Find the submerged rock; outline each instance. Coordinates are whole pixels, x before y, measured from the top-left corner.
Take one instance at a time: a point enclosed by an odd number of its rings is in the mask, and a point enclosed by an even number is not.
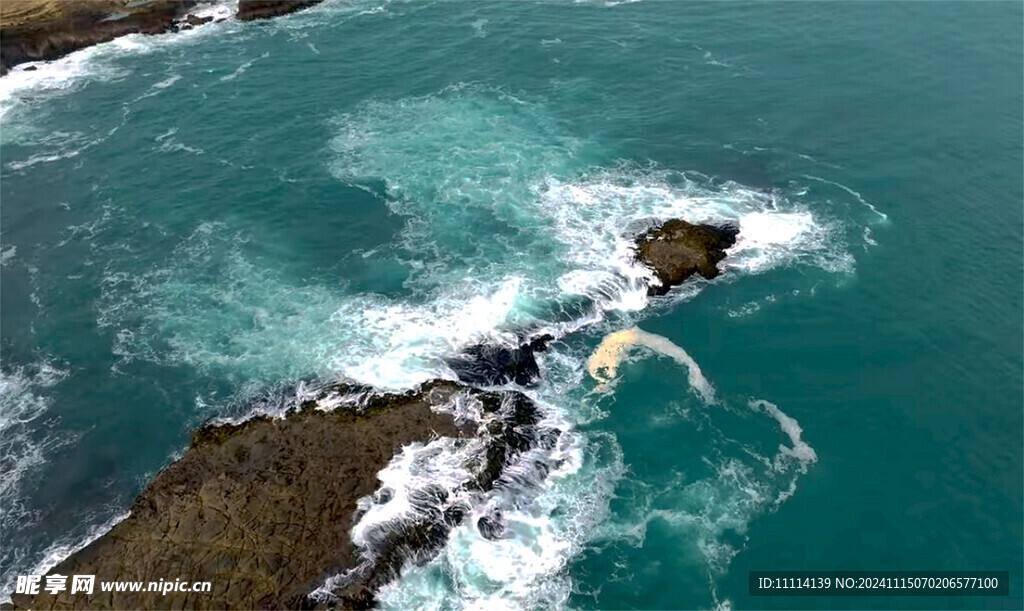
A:
[[[453,382],[435,381],[405,394],[374,394],[367,388],[342,384],[324,387],[279,418],[259,416],[237,424],[207,425],[195,431],[186,454],[158,474],[131,506],[131,515],[103,536],[54,567],[48,574],[96,576],[97,581],[209,581],[211,592],[102,592],[25,595],[12,596],[15,608],[306,608],[314,606],[368,607],[377,588],[397,576],[406,562],[426,562],[443,546],[451,529],[461,523],[471,509],[440,486],[429,486],[413,494],[412,506],[424,509],[376,531],[369,550],[355,547],[350,532],[359,516],[357,500],[374,494],[379,485],[377,475],[401,448],[415,441],[428,442],[436,438],[481,436],[485,441],[486,464],[469,465],[471,489],[485,491],[494,487],[508,463],[539,440],[534,426],[540,419],[535,405],[520,392],[480,392]],[[457,396],[473,397],[480,405],[480,422],[457,422],[452,415],[431,408],[450,406]],[[344,575],[326,600],[307,598],[327,577]],[[393,491],[382,489],[375,497],[386,503]]]
[[[635,250],[638,259],[654,271],[659,283],[648,288],[651,295],[663,295],[672,287],[678,285],[697,272],[706,279],[715,278],[719,272],[717,265],[726,255],[725,250],[734,245],[739,231],[734,225],[717,226],[692,224],[681,219],[673,219],[639,236],[636,241]]]
[[[448,359],[447,363],[463,382],[474,385],[489,386],[498,386],[511,382],[524,386],[528,386],[536,382],[540,373],[535,353],[546,349],[547,344],[554,339],[551,335],[543,335],[516,346],[497,344],[477,344],[466,349],[462,355]]]
[[[489,515],[484,516],[480,518],[477,523],[477,528],[483,537],[489,540],[499,540],[504,533],[505,529],[501,513],[496,511]]]
[[[239,20],[246,21],[267,18],[291,13],[318,4],[324,0],[239,0],[236,16]]]

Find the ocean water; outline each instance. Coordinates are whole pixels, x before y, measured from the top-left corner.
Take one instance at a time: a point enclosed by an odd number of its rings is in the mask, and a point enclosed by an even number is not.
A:
[[[0,581],[8,594],[16,575],[44,569],[116,522],[148,480],[184,450],[190,430],[210,417],[243,417],[253,401],[301,379],[345,377],[392,390],[451,374],[442,358],[478,341],[509,341],[524,330],[546,329],[560,338],[542,358],[543,383],[530,391],[559,440],[554,449],[530,454],[473,512],[502,512],[506,535],[490,542],[468,520],[433,561],[409,569],[378,597],[385,608],[645,608],[1021,608],[1023,556],[1022,278],[1024,210],[1022,11],[1020,3],[458,3],[331,1],[307,11],[266,22],[212,24],[184,34],[124,38],[0,80],[0,310],[2,321]],[[1009,598],[750,598],[748,570],[1010,570]],[[739,224],[741,234],[716,281],[695,280],[664,298],[646,297],[647,274],[629,259],[629,237],[653,223],[673,217]],[[459,448],[437,443],[404,450],[380,477],[392,488],[459,483]],[[403,509],[375,507],[366,520]]]

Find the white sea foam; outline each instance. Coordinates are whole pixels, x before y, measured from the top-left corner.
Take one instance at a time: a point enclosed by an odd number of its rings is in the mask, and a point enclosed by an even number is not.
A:
[[[76,157],[96,144],[98,140],[89,140],[87,136],[80,132],[71,132],[55,131],[44,135],[33,137],[33,144],[38,148],[38,152],[36,152],[27,159],[8,162],[7,167],[13,170],[19,170],[33,166],[40,163],[46,163]]]
[[[14,259],[16,255],[17,247],[12,245],[0,251],[0,266],[6,266],[10,264]]]
[[[27,159],[8,162],[7,167],[16,171],[28,168],[41,163],[48,163],[76,157],[106,140],[126,124],[133,104],[147,98],[159,95],[165,90],[171,87],[181,79],[181,75],[173,74],[151,85],[148,90],[136,97],[122,103],[120,123],[107,130],[105,134],[97,137],[90,137],[80,132],[69,133],[60,131],[45,133],[45,130],[38,130],[32,124],[14,120],[15,127],[13,140],[28,144],[41,149]],[[195,153],[203,152],[177,143],[169,142],[163,144],[161,150],[185,150]],[[0,101],[0,113],[3,106]]]
[[[471,477],[466,465],[482,460],[484,447],[480,440],[439,439],[426,444],[414,444],[403,449],[380,474],[381,489],[358,503],[363,513],[353,531],[353,540],[367,555],[400,523],[423,518],[438,520],[439,502],[461,505],[468,515],[453,529],[434,558],[407,562],[400,579],[385,586],[375,597],[382,608],[559,608],[565,606],[572,588],[567,572],[569,561],[582,550],[594,528],[605,518],[616,483],[624,474],[616,447],[607,435],[583,436],[574,432],[555,407],[546,403],[541,396],[559,392],[546,381],[540,394],[533,397],[543,416],[537,431],[560,432],[553,448],[544,443],[518,456],[507,465],[495,488],[486,494],[466,485]],[[463,420],[486,421],[475,399],[460,393],[449,406],[440,406]],[[500,524],[500,536],[485,537],[478,522],[485,517]],[[329,580],[314,595],[326,599],[332,587],[344,582],[346,573]],[[613,452],[612,461],[597,464],[600,453]]]
[[[78,551],[83,549],[108,532],[115,526],[129,516],[130,512],[116,513],[121,510],[111,507],[107,507],[95,512],[84,519],[84,524],[92,524],[76,530],[79,534],[63,536],[50,544],[42,553],[40,560],[29,566],[19,566],[24,559],[21,554],[11,557],[4,557],[5,565],[0,584],[0,602],[9,601],[9,596],[13,592],[17,575],[45,575],[58,564]],[[114,516],[98,522],[98,515],[110,515]]]
[[[680,217],[693,222],[732,223],[740,226],[740,237],[723,266],[727,272],[758,273],[781,266],[804,263],[843,273],[854,269],[841,237],[827,222],[815,216],[803,202],[778,193],[767,194],[730,182],[718,184],[703,175],[625,164],[603,169],[577,165],[585,146],[544,113],[543,106],[522,96],[461,84],[430,96],[394,101],[374,101],[337,119],[339,134],[331,144],[337,156],[332,167],[338,177],[361,188],[382,180],[387,189],[386,206],[410,219],[402,235],[407,249],[429,256],[411,282],[428,287],[464,273],[469,264],[493,272],[488,282],[510,273],[523,277],[522,294],[531,299],[562,301],[567,294],[588,296],[594,304],[587,314],[594,322],[609,310],[640,310],[646,306],[650,271],[635,262],[632,241],[637,232],[659,221]],[[464,226],[518,228],[519,234],[481,243],[476,232],[464,232]],[[676,291],[677,296],[692,292],[699,282]],[[549,261],[554,248],[556,265],[538,265],[538,261]]]
[[[865,200],[861,194],[847,186],[840,183],[822,178],[817,176],[804,174],[803,177],[836,187],[853,196],[861,204],[869,209],[883,221],[888,221],[888,216],[879,210],[871,203]]]
[[[750,524],[760,515],[776,510],[797,491],[797,481],[813,460],[813,450],[803,442],[795,448],[781,446],[774,458],[765,457],[752,448],[729,439],[711,425],[711,429],[719,438],[716,451],[704,459],[706,473],[695,477],[679,471],[671,481],[656,487],[648,486],[629,518],[624,521],[612,521],[605,525],[597,539],[623,541],[639,548],[645,545],[648,528],[655,521],[671,526],[680,535],[680,555],[687,556],[694,553],[706,567],[710,596],[718,604],[717,584],[748,540]]]
[[[496,286],[470,281],[439,289],[424,303],[415,304],[374,295],[346,293],[343,287],[331,288],[318,285],[296,285],[251,262],[241,252],[247,240],[219,223],[201,225],[175,249],[170,265],[140,275],[109,269],[102,279],[99,324],[116,332],[115,352],[123,362],[142,360],[182,362],[245,379],[287,380],[316,374],[327,377],[339,375],[384,389],[407,389],[433,378],[454,376],[442,360],[469,344],[484,341],[514,341],[514,335],[501,331],[520,297],[520,278],[511,277]]]
[[[237,8],[238,0],[221,0],[216,2],[198,6],[191,10],[190,14],[200,18],[210,17],[215,21],[232,19],[237,12]]]
[[[427,444],[414,443],[404,447],[377,476],[381,485],[375,496],[361,499],[358,507],[364,513],[350,533],[356,546],[367,548],[371,546],[375,530],[384,525],[413,515],[416,510],[414,506],[416,495],[437,486],[446,491],[454,491],[468,482],[472,476],[466,467],[467,456],[472,456],[484,448],[480,439],[464,440],[449,438],[440,438]]]
[[[31,62],[18,65],[11,69],[8,74],[0,78],[0,118],[5,118],[9,111],[18,104],[28,103],[32,97],[41,93],[51,95],[66,93],[72,91],[81,85],[85,75],[96,81],[111,80],[124,76],[124,72],[111,67],[105,70],[93,70],[93,59],[110,51],[102,45],[97,45],[70,54],[60,59],[47,62]],[[105,43],[110,46],[115,43]]]
[[[181,75],[173,74],[165,79],[156,83],[152,87],[155,89],[160,90],[165,89],[173,85],[181,79]]]
[[[233,80],[243,74],[256,62],[262,59],[269,57],[269,53],[263,53],[260,57],[254,58],[246,61],[240,65],[231,73],[221,77],[220,80],[223,82]]]
[[[357,380],[387,388],[408,387],[436,377],[452,377],[438,358],[456,353],[464,346],[484,340],[499,341],[503,339],[500,329],[507,320],[514,307],[521,283],[519,278],[509,278],[492,293],[479,293],[479,287],[472,286],[456,287],[425,306],[411,306],[400,303],[382,303],[376,300],[353,299],[331,314],[331,321],[336,325],[360,329],[355,347],[359,357],[340,352],[330,356],[327,361],[331,367]]]
[[[341,373],[364,383],[391,389],[408,388],[434,377],[452,377],[442,360],[470,344],[482,341],[516,341],[507,330],[527,324],[559,336],[600,320],[606,310],[635,311],[647,304],[650,273],[633,260],[631,235],[654,220],[680,216],[697,221],[739,222],[742,237],[723,265],[727,272],[755,273],[804,258],[823,266],[842,266],[845,260],[832,252],[827,229],[806,212],[770,212],[764,197],[732,186],[733,192],[698,195],[696,186],[670,186],[667,177],[633,169],[609,170],[570,183],[548,177],[528,185],[512,207],[528,206],[527,227],[538,222],[538,234],[525,248],[548,248],[561,243],[560,258],[537,266],[538,259],[517,257],[468,272],[478,261],[446,257],[438,272],[425,267],[420,298],[413,303],[316,285],[296,286],[249,262],[242,250],[246,240],[223,225],[207,225],[182,242],[169,265],[139,276],[111,269],[104,278],[100,325],[118,329],[117,353],[128,359],[178,360],[202,367],[231,368],[243,376],[279,379],[289,376]],[[545,318],[535,310],[540,302],[564,303],[574,295],[586,295],[592,302],[563,320]],[[425,253],[447,235],[407,236],[407,245]],[[406,214],[429,215],[411,195],[394,204]],[[216,307],[218,322],[235,321],[211,330],[208,319],[211,307]],[[683,297],[705,285],[696,281],[676,291]],[[172,350],[162,353],[155,341],[162,334]],[[173,132],[157,136],[162,145],[173,140]],[[405,179],[402,189],[423,188]],[[431,224],[417,224],[418,232]]]
[[[636,264],[632,249],[632,237],[638,229],[655,222],[678,218],[697,223],[735,223],[740,229],[737,243],[727,251],[728,256],[722,265],[725,269],[748,273],[759,273],[781,266],[804,263],[843,273],[852,270],[853,262],[836,233],[799,203],[780,202],[774,197],[731,182],[715,187],[702,175],[682,174],[627,165],[595,172],[573,181],[549,178],[540,189],[541,208],[554,218],[557,238],[568,245],[569,260],[576,269],[563,278],[563,285],[575,292],[582,292],[580,269],[586,270],[595,288],[614,278],[620,279],[621,289],[614,299],[607,299],[608,306],[615,309],[641,309],[647,304],[646,287],[649,280],[648,271]]]
[[[874,238],[870,228],[866,226],[863,231],[863,238],[865,245],[865,249],[869,246],[877,246],[878,242]]]
[[[586,437],[573,433],[563,435],[557,448],[542,458],[557,467],[543,478],[533,474],[526,484],[520,478],[518,487],[507,488],[476,505],[470,518],[452,531],[445,546],[435,558],[423,565],[406,567],[401,579],[387,585],[378,593],[377,601],[384,608],[478,609],[561,608],[567,604],[571,589],[571,580],[567,574],[569,561],[583,549],[595,528],[605,519],[616,483],[622,476],[621,463],[594,465],[599,446],[608,441],[598,436]],[[499,511],[505,530],[497,540],[484,538],[476,527],[477,518]],[[519,469],[541,458],[536,452],[519,463]]]
[[[51,403],[46,392],[66,378],[69,373],[44,360],[31,366],[8,369],[0,372],[0,506],[0,532],[8,539],[11,533],[37,522],[39,516],[30,506],[24,487],[39,471],[54,450],[69,441],[68,436],[52,432],[52,422],[46,416]],[[24,568],[24,550],[10,544],[0,552],[0,592],[7,592],[13,583],[15,568]]]
[[[26,574],[44,575],[55,566],[76,552],[84,548],[107,533],[119,523],[129,517],[130,512],[124,512],[115,515],[103,522],[89,527],[85,535],[76,539],[63,539],[55,542],[43,553],[43,559],[32,568]]]
[[[471,23],[474,33],[474,37],[479,38],[484,38],[487,36],[487,32],[486,27],[489,22],[489,20],[485,18],[480,18]]]
[[[592,378],[599,382],[599,388],[607,391],[615,379],[619,365],[628,358],[630,351],[635,348],[646,348],[657,354],[668,356],[687,369],[690,386],[699,394],[705,404],[711,405],[716,402],[714,389],[702,373],[697,363],[685,350],[672,342],[667,338],[635,327],[607,335],[588,360],[588,369]]]
[[[57,384],[67,376],[68,372],[44,361],[36,365],[30,371],[23,368],[0,372],[0,438],[4,450],[0,459],[4,467],[0,472],[0,498],[5,499],[5,504],[15,502],[20,482],[24,475],[45,462],[44,450],[57,441],[52,439],[37,441],[33,435],[34,427],[49,407],[49,401],[44,394],[46,389]]]
[[[752,409],[764,411],[778,422],[781,430],[787,435],[793,447],[789,447],[779,444],[779,456],[792,457],[805,466],[818,460],[815,452],[801,437],[803,431],[796,420],[790,417],[783,412],[774,404],[764,400],[755,400],[748,403]],[[776,460],[775,466],[776,470],[782,470],[786,467]]]

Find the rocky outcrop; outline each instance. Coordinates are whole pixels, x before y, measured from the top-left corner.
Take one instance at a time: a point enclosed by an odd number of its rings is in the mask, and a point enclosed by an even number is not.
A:
[[[653,271],[659,283],[648,288],[651,295],[662,295],[696,273],[708,279],[715,278],[719,272],[717,265],[726,255],[725,250],[734,245],[739,231],[735,226],[696,225],[679,219],[674,219],[648,231],[637,238],[635,248],[636,257]]]
[[[471,485],[482,491],[488,491],[493,488],[507,466],[513,458],[539,445],[550,447],[552,440],[542,438],[538,427],[541,417],[534,404],[524,394],[517,392],[503,393],[479,393],[477,398],[480,402],[484,416],[486,447],[482,464],[475,470],[477,475]]]
[[[0,77],[13,67],[24,62],[56,59],[74,51],[130,34],[157,34],[193,28],[213,20],[211,16],[201,17],[189,13],[198,5],[210,4],[210,0],[10,0],[0,3]],[[318,4],[323,0],[239,0],[236,15],[239,20],[247,21],[287,14]]]
[[[156,476],[132,505],[130,516],[96,541],[54,567],[49,574],[97,576],[97,580],[155,582],[162,579],[211,582],[211,592],[110,592],[13,595],[16,608],[294,608],[328,604],[358,608],[372,604],[374,590],[398,574],[406,560],[427,560],[442,546],[450,529],[461,522],[469,508],[449,500],[445,489],[421,491],[425,511],[387,530],[368,551],[355,548],[350,532],[359,515],[357,500],[375,493],[378,473],[402,446],[441,437],[464,438],[479,435],[484,441],[483,461],[470,467],[473,489],[490,490],[512,458],[538,442],[536,407],[521,393],[490,393],[469,389],[453,382],[437,381],[405,394],[373,394],[370,389],[343,384],[327,386],[280,418],[261,416],[236,424],[209,425],[196,430],[186,453]],[[452,415],[431,408],[449,405],[457,395],[474,398],[480,405],[481,422],[456,422]],[[347,574],[328,601],[306,598],[327,576]],[[340,404],[329,412],[321,408]]]
[[[324,0],[239,0],[236,16],[239,20],[247,21],[272,17],[291,13],[318,4]]]
[[[557,440],[557,432],[543,433],[539,425],[541,418],[536,405],[520,392],[497,393],[472,390],[468,393],[479,403],[480,415],[478,434],[484,441],[483,452],[473,458],[468,466],[472,476],[457,490],[447,490],[438,485],[429,485],[410,494],[411,515],[378,526],[370,536],[371,542],[361,563],[355,568],[328,580],[321,592],[329,592],[329,597],[307,597],[303,602],[303,607],[364,608],[372,605],[375,591],[399,575],[406,563],[422,564],[434,557],[445,544],[452,529],[461,524],[474,508],[467,498],[478,498],[501,485],[501,478],[507,468],[528,451],[537,447],[551,448]],[[474,525],[485,539],[499,539],[506,529],[500,511],[493,511]]]
[[[517,346],[498,344],[477,344],[465,349],[461,355],[448,359],[447,363],[463,382],[478,386],[498,386],[512,382],[522,386],[529,386],[538,381],[540,370],[534,353],[544,351],[548,343],[555,338],[546,334],[535,338],[523,341]]]
[[[181,18],[197,4],[197,0],[150,0],[146,2],[132,2],[113,0],[103,0],[92,2],[45,2],[37,0],[23,0],[4,3],[0,23],[0,75],[5,74],[12,66],[29,61],[55,59],[79,49],[132,33],[155,34],[177,30]]]

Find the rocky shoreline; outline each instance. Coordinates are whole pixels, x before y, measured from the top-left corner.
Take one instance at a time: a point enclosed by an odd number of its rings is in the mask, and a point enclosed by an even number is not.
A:
[[[197,15],[196,10],[211,7],[214,3],[209,0],[95,0],[87,1],[65,0],[19,0],[15,2],[0,3],[0,77],[16,65],[31,61],[52,60],[89,46],[110,41],[125,35],[138,33],[152,35],[189,29],[213,21],[214,17]],[[318,4],[321,0],[239,0],[235,18],[244,21],[267,18],[287,14]]]
[[[444,542],[448,532],[469,514],[442,489],[427,492],[426,515],[377,526],[367,549],[357,548],[349,533],[361,515],[360,498],[394,493],[378,489],[377,475],[402,447],[443,438],[481,438],[483,459],[469,466],[468,486],[483,492],[491,490],[512,458],[540,441],[531,429],[538,421],[535,405],[518,392],[480,392],[453,382],[435,381],[403,394],[376,394],[366,388],[341,383],[326,386],[281,417],[258,416],[237,424],[210,424],[195,431],[186,454],[158,474],[133,503],[128,517],[99,539],[54,567],[48,574],[98,576],[103,579],[148,582],[170,577],[190,582],[210,581],[211,592],[110,592],[13,595],[14,608],[306,608],[316,606],[367,607],[373,604],[373,591],[394,577],[409,558],[429,558]],[[480,405],[481,422],[466,421],[443,409],[458,398]],[[318,602],[307,596],[334,575],[328,595]]]
[[[426,563],[443,547],[451,530],[473,516],[474,502],[501,485],[507,470],[535,448],[553,448],[560,432],[542,427],[539,407],[518,390],[487,390],[511,382],[531,386],[540,374],[535,356],[555,338],[545,335],[524,339],[518,347],[475,345],[448,362],[462,382],[435,380],[407,393],[383,393],[355,384],[335,383],[297,392],[284,413],[256,416],[239,423],[208,424],[196,430],[185,454],[158,474],[133,503],[128,517],[103,536],[48,571],[50,575],[95,575],[105,581],[158,582],[161,578],[211,582],[211,592],[119,592],[14,594],[14,608],[365,608],[373,605],[375,591],[399,575],[405,565]],[[725,249],[735,243],[737,230],[671,220],[636,238],[636,256],[662,282],[651,293],[662,294],[696,273],[713,279]],[[352,530],[373,508],[387,506],[398,492],[381,485],[377,476],[399,454],[418,444],[446,441],[459,450],[466,476],[454,489],[431,482],[407,494],[404,513]],[[473,525],[484,538],[499,539],[505,530],[500,513],[476,516]],[[548,467],[527,460],[544,478]]]

